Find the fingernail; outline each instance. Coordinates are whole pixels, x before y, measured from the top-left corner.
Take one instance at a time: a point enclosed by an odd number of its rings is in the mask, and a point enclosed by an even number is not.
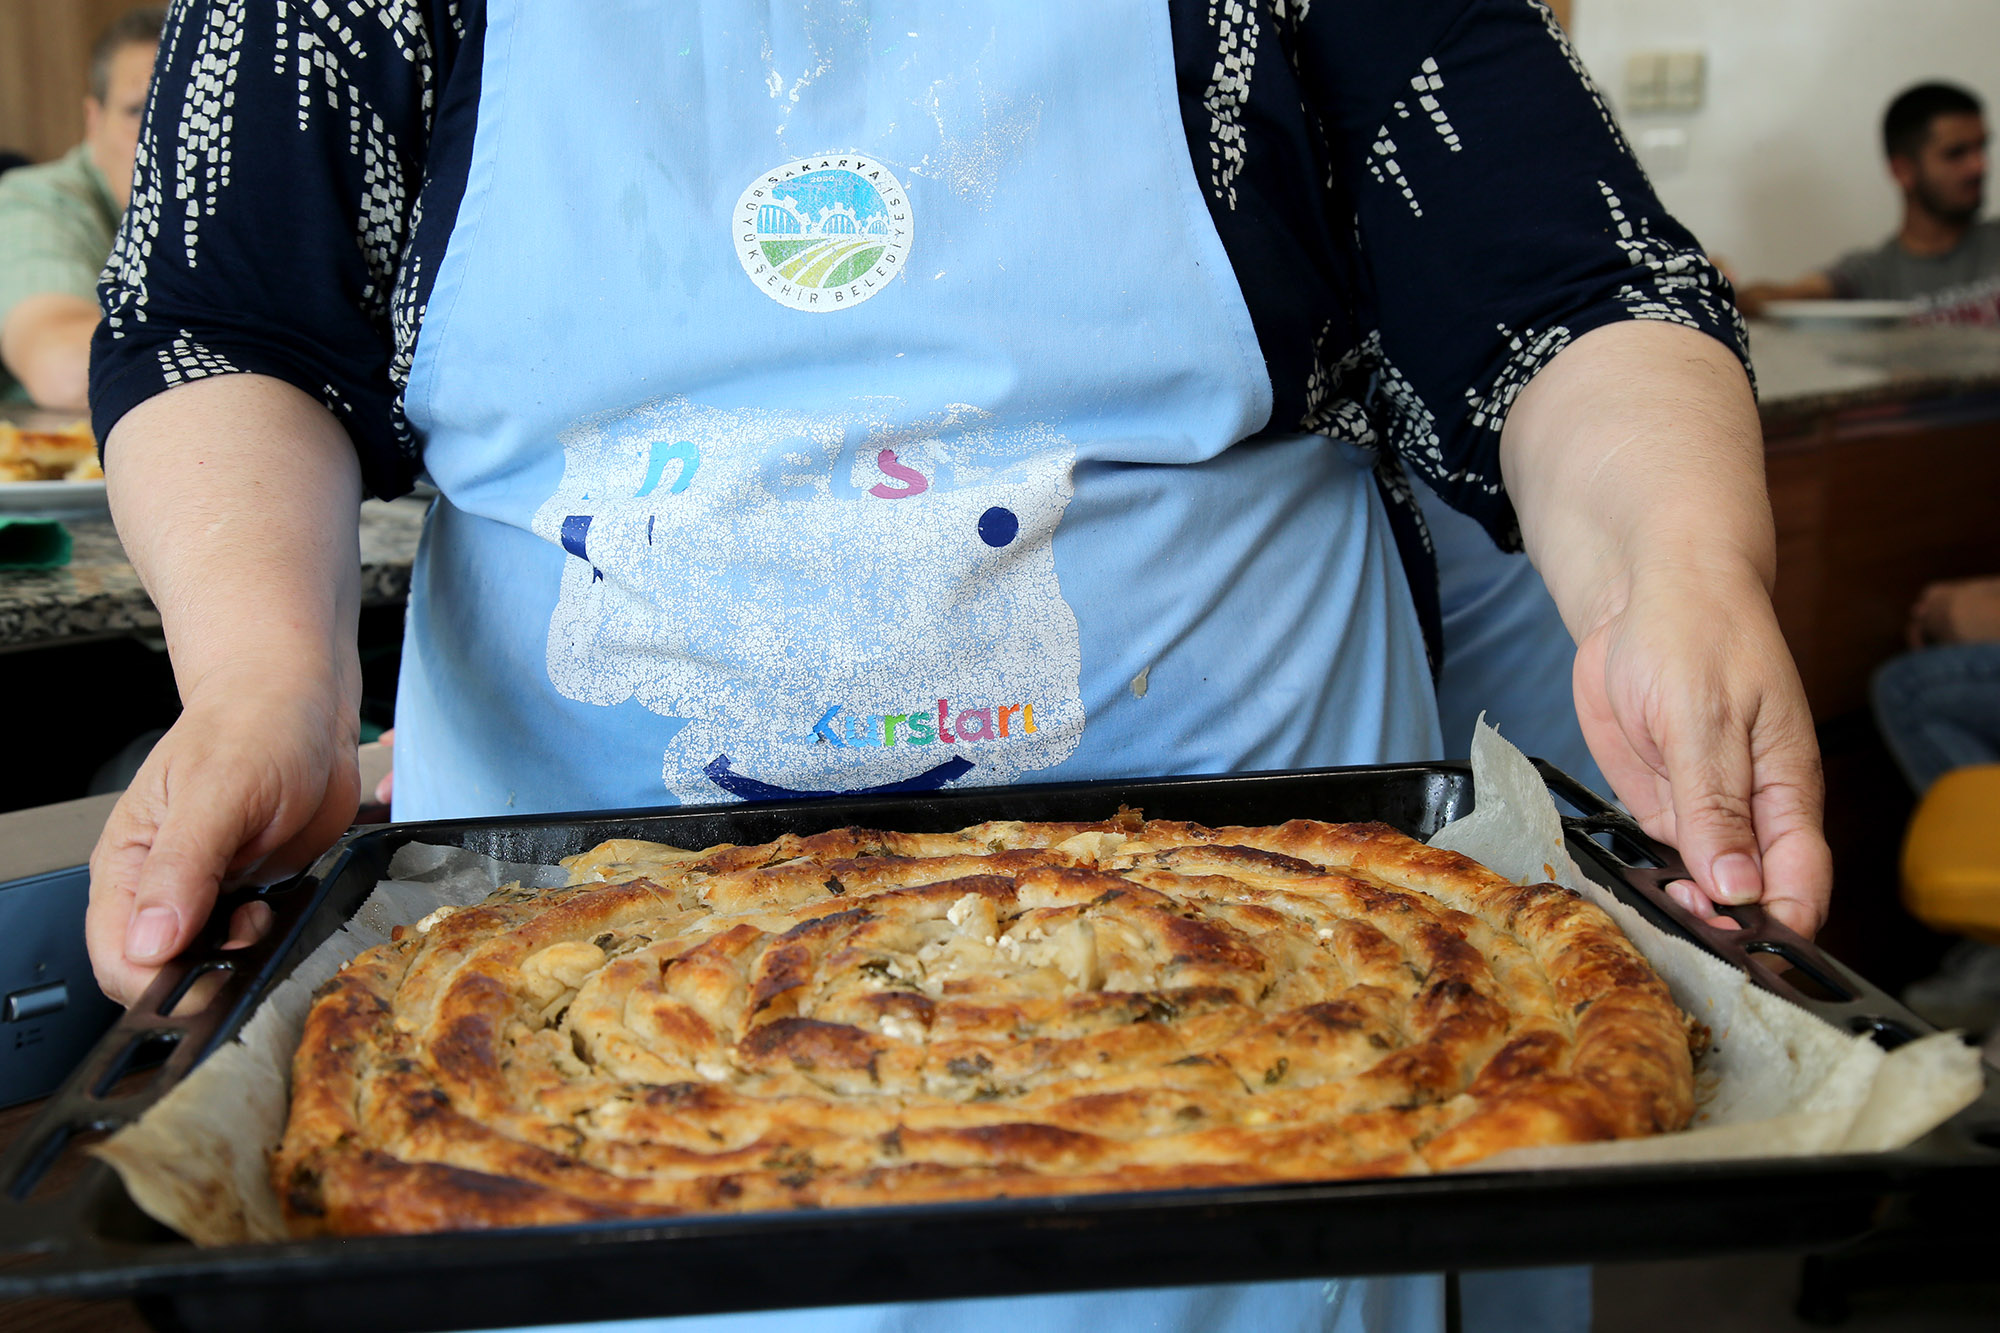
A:
[[[1709,905],[1693,884],[1685,880],[1673,882],[1667,885],[1667,892],[1679,906],[1699,918],[1705,918],[1709,913]]]
[[[164,958],[178,933],[179,917],[172,908],[155,906],[142,909],[134,918],[129,927],[125,952],[128,959],[135,962],[149,962]]]
[[[1747,854],[1740,852],[1723,854],[1712,863],[1711,872],[1718,900],[1727,904],[1738,905],[1756,902],[1761,896],[1761,875],[1756,862]]]

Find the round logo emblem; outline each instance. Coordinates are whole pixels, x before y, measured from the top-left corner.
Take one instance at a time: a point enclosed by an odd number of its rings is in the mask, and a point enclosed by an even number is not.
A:
[[[829,313],[857,305],[882,292],[902,269],[912,239],[913,219],[905,190],[892,173],[875,159],[851,154],[800,159],[762,174],[742,193],[734,214],[737,255],[748,277],[773,300],[797,310]]]

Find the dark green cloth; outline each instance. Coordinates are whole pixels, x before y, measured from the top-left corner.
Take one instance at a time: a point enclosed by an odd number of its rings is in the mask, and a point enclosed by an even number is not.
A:
[[[68,564],[72,553],[72,539],[66,528],[56,520],[0,517],[0,570],[33,570],[57,568]]]

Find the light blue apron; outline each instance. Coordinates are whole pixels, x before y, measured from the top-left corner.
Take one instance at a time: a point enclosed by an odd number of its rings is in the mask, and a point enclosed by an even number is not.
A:
[[[1156,0],[808,3],[493,0],[472,173],[423,326],[407,401],[439,491],[416,568],[398,709],[397,819],[1363,762],[1434,755],[1437,723],[1414,620],[1372,483],[1343,448],[1313,436],[1243,442],[1267,422],[1271,392],[1247,310],[1196,185],[1179,116],[1165,5]],[[1024,1299],[675,1322],[676,1329],[1233,1328],[1436,1327],[1436,1282],[1411,1279]]]
[[[1541,577],[1526,554],[1500,552],[1476,521],[1450,508],[1425,486],[1415,487],[1435,551],[1444,647],[1444,665],[1436,685],[1445,757],[1468,759],[1475,722],[1481,715],[1528,755],[1545,759],[1600,793],[1611,791],[1584,740],[1574,704],[1573,671],[1575,645]]]

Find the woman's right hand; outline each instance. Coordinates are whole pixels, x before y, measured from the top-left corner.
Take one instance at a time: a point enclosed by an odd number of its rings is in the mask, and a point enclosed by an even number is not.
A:
[[[244,664],[206,676],[186,701],[181,717],[153,751],[115,807],[93,852],[86,935],[93,968],[104,993],[128,1006],[141,996],[161,966],[185,948],[203,927],[222,888],[277,881],[303,869],[351,823],[358,805],[357,712],[336,681],[265,664]],[[248,903],[231,923],[231,943],[248,942],[268,923],[268,907]]]
[[[274,881],[302,868],[352,821],[358,802],[358,655],[360,470],[353,447],[329,409],[291,384],[252,373],[202,377],[146,400],[120,419],[105,444],[108,495],[121,542],[159,611],[184,709],[115,807],[94,851],[86,935],[94,971],[106,993],[127,1005],[139,998],[161,965],[195,939],[223,886]],[[252,938],[263,904],[251,904],[232,926],[233,938]]]

